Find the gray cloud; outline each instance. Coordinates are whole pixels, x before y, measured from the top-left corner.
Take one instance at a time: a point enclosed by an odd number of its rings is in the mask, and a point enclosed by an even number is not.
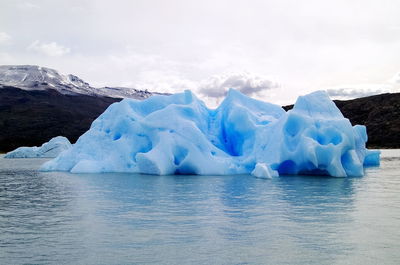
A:
[[[244,94],[251,96],[255,96],[260,94],[268,90],[279,87],[279,84],[265,77],[259,76],[252,74],[244,72],[245,73],[234,73],[215,76],[201,82],[197,90],[201,94],[205,96],[215,98],[219,98],[224,97],[229,89],[232,88],[238,90]]]
[[[396,93],[400,92],[400,71],[386,81],[376,84],[359,84],[344,86],[339,86],[332,88],[326,89],[327,93],[333,98],[340,99],[348,99],[364,97],[374,95],[385,93]]]
[[[338,88],[334,89],[328,89],[326,90],[331,97],[336,98],[358,98],[370,96],[384,93],[385,91],[382,89],[368,90],[370,89],[363,89],[343,88]]]
[[[383,84],[367,85],[356,85],[347,87],[326,89],[326,90],[330,97],[338,99],[349,99],[365,97],[386,93],[395,93],[399,92],[400,87],[398,85],[389,83],[381,83]]]

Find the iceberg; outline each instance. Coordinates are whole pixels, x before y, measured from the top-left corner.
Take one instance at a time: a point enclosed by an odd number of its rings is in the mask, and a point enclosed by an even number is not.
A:
[[[365,146],[367,139],[366,128],[360,125],[352,126],[323,90],[299,97],[293,109],[285,112],[280,106],[250,98],[232,88],[218,108],[210,109],[190,91],[167,96],[154,96],[143,101],[128,99],[113,104],[93,122],[90,129],[80,137],[74,145],[54,159],[45,163],[41,169],[45,171],[67,171],[75,173],[124,172],[161,175],[182,174],[214,175],[247,174],[268,178],[286,174],[312,174],[342,177],[364,175],[364,166],[379,164],[379,152],[367,150]]]
[[[277,171],[273,170],[267,165],[264,163],[257,163],[254,169],[251,173],[251,175],[252,175],[259,178],[265,178],[269,179],[278,176]]]
[[[71,143],[69,141],[66,137],[58,136],[53,138],[48,142],[44,143],[41,147],[20,147],[6,154],[4,158],[54,158],[58,156],[62,152],[72,147]]]

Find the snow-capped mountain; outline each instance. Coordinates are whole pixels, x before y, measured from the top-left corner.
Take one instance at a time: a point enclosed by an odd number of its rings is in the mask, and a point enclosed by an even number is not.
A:
[[[18,87],[25,90],[42,90],[53,89],[58,91],[63,94],[93,94],[93,90],[88,83],[73,75],[62,75],[55,70],[49,68],[31,65],[4,65],[0,67],[0,84],[5,85]]]
[[[158,94],[164,94],[162,93],[154,92],[150,92],[147,90],[139,90],[134,88],[118,87],[103,87],[101,88],[97,88],[96,90],[96,94],[109,97],[118,98],[128,98],[141,99],[145,99],[153,95]]]
[[[25,90],[55,90],[65,95],[80,95],[78,94],[93,96],[104,96],[116,98],[126,98],[144,99],[156,94],[162,94],[160,93],[153,93],[146,90],[140,90],[132,88],[118,87],[108,87],[96,88],[91,86],[86,82],[74,75],[69,74],[67,75],[61,74],[57,71],[49,68],[32,65],[2,65],[0,68],[0,86],[13,86]]]

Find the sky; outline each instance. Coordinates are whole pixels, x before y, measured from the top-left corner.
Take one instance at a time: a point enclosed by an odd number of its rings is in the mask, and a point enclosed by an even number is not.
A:
[[[71,0],[0,0],[0,64],[32,64],[53,68],[65,74],[74,74],[94,86],[125,86],[153,91],[174,93],[190,89],[212,106],[219,103],[229,88],[235,88],[250,96],[281,105],[293,103],[297,96],[317,90],[326,90],[334,98],[351,98],[387,92],[400,92],[400,0],[337,0],[333,1],[287,0],[200,0],[133,0],[129,1]]]

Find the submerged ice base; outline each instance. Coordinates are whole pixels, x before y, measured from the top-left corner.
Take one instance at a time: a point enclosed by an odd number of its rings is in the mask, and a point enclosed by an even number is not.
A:
[[[44,143],[41,147],[20,147],[6,154],[4,158],[54,158],[58,156],[62,152],[72,147],[71,143],[69,141],[66,137],[58,136],[53,138],[48,142]]]
[[[219,175],[236,174],[253,174],[259,177],[270,177],[282,174],[315,174],[341,177],[350,176],[363,176],[364,166],[379,164],[379,152],[367,150],[364,146],[367,140],[366,127],[361,125],[352,126],[349,120],[344,117],[325,92],[319,91],[299,97],[293,109],[286,112],[279,106],[250,98],[235,90],[230,90],[227,96],[218,108],[214,110],[208,109],[202,101],[189,91],[169,96],[155,96],[142,101],[127,99],[113,104],[93,122],[91,128],[81,136],[73,147],[42,166],[43,171],[69,171],[73,173],[126,172],[162,175],[177,174]]]

